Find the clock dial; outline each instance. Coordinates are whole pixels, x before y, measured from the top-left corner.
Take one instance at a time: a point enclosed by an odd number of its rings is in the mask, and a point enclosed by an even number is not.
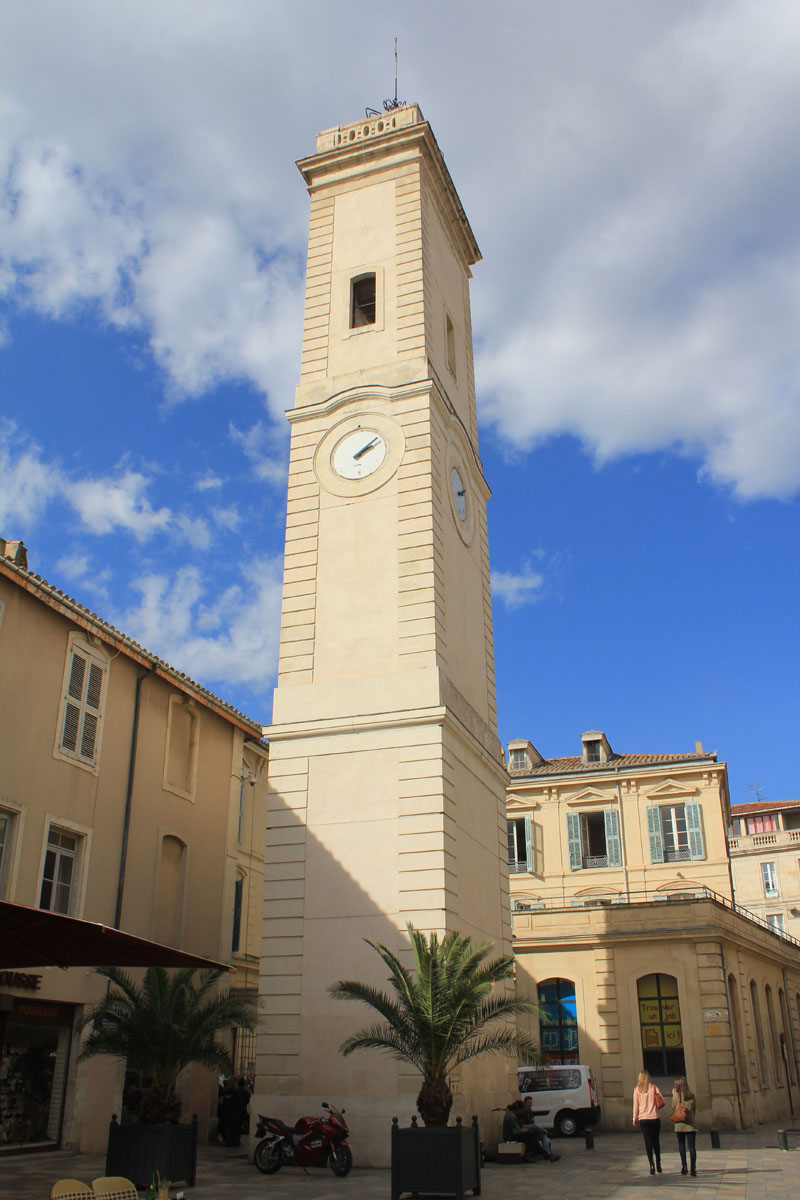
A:
[[[462,480],[459,472],[457,468],[453,467],[451,473],[451,484],[455,509],[457,514],[461,521],[465,521],[467,516],[467,499],[466,488]]]
[[[368,477],[382,465],[387,453],[387,444],[383,436],[371,428],[359,428],[344,435],[337,443],[331,455],[331,464],[337,475],[343,479],[356,480]]]

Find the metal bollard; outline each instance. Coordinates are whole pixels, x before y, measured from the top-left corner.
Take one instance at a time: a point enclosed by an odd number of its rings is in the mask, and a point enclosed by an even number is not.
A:
[[[789,1151],[787,1131],[782,1129],[777,1130],[778,1140],[778,1145],[780,1150]]]
[[[711,1129],[710,1132],[711,1144],[711,1148],[716,1149],[720,1149],[720,1135],[719,1130]]]
[[[594,1132],[591,1128],[587,1128],[584,1130],[585,1146],[586,1150],[590,1150],[594,1149]]]

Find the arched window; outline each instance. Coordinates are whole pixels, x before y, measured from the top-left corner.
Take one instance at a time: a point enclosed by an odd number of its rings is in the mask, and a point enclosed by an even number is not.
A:
[[[772,990],[770,986],[765,985],[765,996],[768,1020],[770,1042],[772,1051],[772,1060],[775,1078],[778,1087],[785,1087],[785,1081],[775,1016]]]
[[[783,990],[779,989],[778,996],[782,1030],[781,1038],[785,1052],[785,1060],[788,1067],[789,1077],[792,1084],[796,1083],[796,1075],[789,1013],[785,994]]]
[[[731,973],[728,977],[728,996],[730,1017],[736,1061],[736,1068],[741,1091],[749,1091],[749,1076],[746,1057],[744,1050],[738,1006],[735,976]]]
[[[677,979],[673,976],[662,974],[652,974],[639,978],[637,986],[638,994],[643,1066],[651,1075],[660,1076],[668,1075],[677,1076],[686,1074]]]
[[[756,1045],[760,1081],[762,1089],[766,1087],[768,1083],[766,1061],[766,1055],[763,1032],[763,1027],[757,990],[755,982],[751,978],[750,985],[750,992],[752,1015]]]
[[[576,1063],[580,1061],[579,1054],[575,981],[559,978],[552,978],[539,983],[538,998],[540,1009],[540,1042],[545,1064]]]

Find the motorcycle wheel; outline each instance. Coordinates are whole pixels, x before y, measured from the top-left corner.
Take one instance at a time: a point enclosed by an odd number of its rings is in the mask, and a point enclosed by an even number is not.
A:
[[[342,1177],[347,1175],[351,1170],[353,1163],[352,1153],[348,1145],[338,1145],[330,1148],[328,1161],[331,1169],[335,1175]]]
[[[281,1168],[282,1160],[279,1140],[275,1138],[269,1137],[263,1139],[256,1148],[254,1154],[254,1163],[258,1170],[265,1174],[274,1174]]]

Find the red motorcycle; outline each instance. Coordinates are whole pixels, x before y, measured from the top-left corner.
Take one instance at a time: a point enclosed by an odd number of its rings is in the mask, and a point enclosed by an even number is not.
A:
[[[260,1115],[255,1136],[261,1138],[254,1152],[254,1163],[261,1173],[273,1174],[283,1166],[322,1167],[327,1163],[336,1176],[347,1176],[353,1164],[352,1153],[347,1142],[349,1128],[344,1118],[344,1110],[340,1111],[323,1101],[322,1107],[328,1113],[322,1117],[301,1117],[292,1129],[275,1117]]]

